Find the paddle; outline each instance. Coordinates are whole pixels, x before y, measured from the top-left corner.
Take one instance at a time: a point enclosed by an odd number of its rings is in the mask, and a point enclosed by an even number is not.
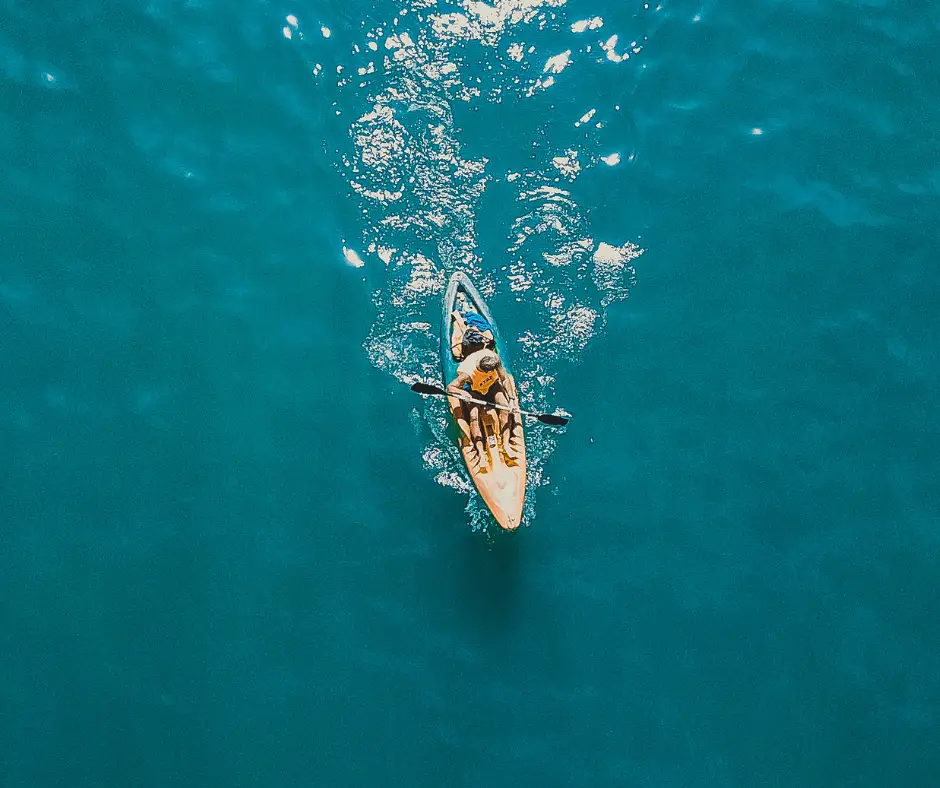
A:
[[[545,424],[560,426],[564,426],[568,423],[569,419],[564,417],[552,414],[539,414],[532,412],[505,406],[495,403],[491,403],[471,397],[462,397],[464,400],[506,411],[519,413],[530,416]],[[443,389],[435,385],[418,382],[412,385],[411,389],[416,392],[422,394],[440,396],[452,396]]]

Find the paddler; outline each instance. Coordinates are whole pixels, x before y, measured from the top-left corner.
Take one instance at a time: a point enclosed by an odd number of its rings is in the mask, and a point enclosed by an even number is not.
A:
[[[455,310],[452,314],[454,325],[451,348],[455,359],[459,361],[477,350],[484,348],[495,349],[495,340],[492,329],[487,320],[483,316],[473,312],[461,313]]]
[[[505,370],[496,352],[484,346],[474,350],[472,343],[466,342],[462,349],[473,351],[465,356],[457,368],[457,377],[446,386],[448,394],[462,401],[464,416],[469,426],[470,444],[463,450],[468,459],[474,454],[472,466],[482,472],[489,471],[489,465],[482,422],[482,405],[466,401],[468,397],[509,407],[519,407],[513,378]],[[516,413],[498,409],[498,414],[503,450],[509,465],[515,465],[519,450],[512,439],[518,417]],[[464,333],[465,339],[478,339],[469,327]]]

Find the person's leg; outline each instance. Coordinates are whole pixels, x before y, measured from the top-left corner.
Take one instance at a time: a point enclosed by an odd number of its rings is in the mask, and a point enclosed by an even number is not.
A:
[[[462,343],[463,335],[466,329],[466,325],[458,312],[452,312],[452,324],[451,345],[452,353],[455,359],[459,361],[463,358]]]
[[[467,413],[466,414],[465,403],[459,399],[452,396],[448,398],[448,403],[453,417],[462,435],[465,439],[467,445],[472,444],[472,440]]]
[[[517,460],[518,453],[512,442],[512,434],[514,414],[502,409],[497,409],[503,451],[511,465]],[[508,407],[510,403],[504,391],[501,389],[495,393],[494,400],[499,405]]]
[[[524,449],[523,427],[523,420],[521,414],[514,411],[509,413],[510,425],[510,442],[517,457],[521,456]],[[518,395],[513,377],[509,376],[510,385],[507,389],[507,396],[511,407],[515,408],[519,408]]]
[[[485,438],[481,420],[482,418],[482,410],[480,406],[470,403],[465,403],[469,410],[469,423],[473,444],[475,448],[479,468],[482,472],[488,470],[488,458],[485,445]]]

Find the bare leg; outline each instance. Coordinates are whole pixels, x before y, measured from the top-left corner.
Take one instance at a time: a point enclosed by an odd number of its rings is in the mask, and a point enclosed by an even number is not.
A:
[[[451,347],[453,356],[457,360],[461,360],[463,356],[462,345],[463,335],[466,329],[466,325],[463,319],[459,313],[455,311],[451,313],[453,320],[453,328],[451,338]]]
[[[513,465],[516,461],[518,453],[512,443],[512,432],[515,415],[505,410],[499,409],[497,411],[499,419],[499,427],[501,435],[503,451],[507,459],[507,464]],[[505,392],[501,391],[496,393],[495,398],[496,403],[508,407],[510,404]]]
[[[518,412],[513,411],[509,414],[510,420],[510,444],[517,460],[520,458],[524,451],[524,443],[522,417]],[[519,407],[518,395],[513,377],[509,376],[510,385],[507,394],[510,406],[517,408]]]
[[[472,444],[472,439],[467,415],[462,401],[455,397],[448,397],[448,401],[452,415],[463,437],[468,445]]]
[[[457,400],[458,404],[454,417],[461,431],[463,438],[461,445],[461,449],[469,469],[473,474],[481,471],[481,457],[479,449],[475,442],[474,431],[471,427],[472,419],[468,405]]]
[[[485,444],[485,438],[481,422],[481,410],[479,406],[473,405],[468,405],[469,409],[469,423],[473,444],[476,450],[480,471],[484,472],[488,470],[488,459]]]

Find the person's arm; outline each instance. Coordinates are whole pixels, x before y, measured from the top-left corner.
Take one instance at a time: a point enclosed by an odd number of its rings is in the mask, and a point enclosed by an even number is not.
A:
[[[500,383],[506,393],[511,405],[518,407],[518,398],[514,380],[512,376],[507,373],[503,367],[499,367],[499,377]]]
[[[471,380],[470,376],[460,372],[457,377],[447,385],[446,390],[449,395],[462,399],[466,399],[468,395],[463,386]]]

